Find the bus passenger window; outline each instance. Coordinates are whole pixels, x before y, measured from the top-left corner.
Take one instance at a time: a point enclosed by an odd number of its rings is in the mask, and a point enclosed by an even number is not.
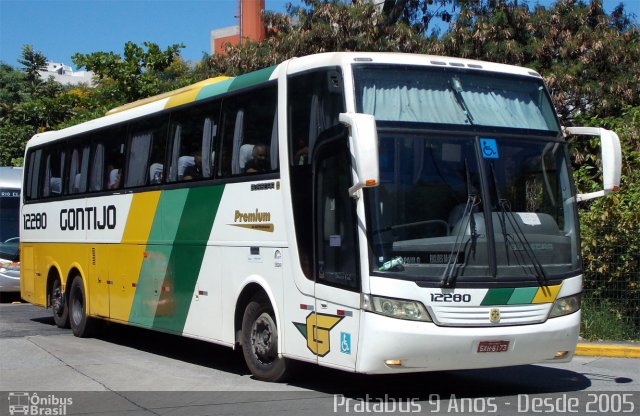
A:
[[[223,114],[222,153],[219,173],[221,177],[251,173],[263,173],[276,171],[278,167],[277,114],[277,91],[275,84],[236,95],[225,100],[223,108]]]
[[[62,191],[62,172],[64,171],[65,153],[60,148],[54,147],[47,149],[47,152],[45,166],[45,176],[42,185],[42,189],[40,194],[44,197],[51,197],[60,196]]]
[[[164,164],[166,148],[166,135],[154,138],[151,148],[150,164],[149,167],[148,184],[154,185],[162,183],[164,179]]]
[[[30,153],[28,157],[28,164],[24,165],[28,168],[26,176],[27,180],[26,189],[26,199],[31,200],[37,199],[40,195],[38,195],[40,176],[42,156],[43,150],[38,148],[36,151]]]
[[[181,110],[171,116],[172,122],[170,135],[172,142],[170,146],[170,162],[167,182],[199,180],[213,177],[213,168],[215,161],[215,148],[217,132],[217,119],[219,111],[219,103],[208,103],[195,109]]]
[[[76,194],[86,192],[89,163],[89,146],[82,146],[84,147],[79,146],[72,148],[69,153],[71,155],[69,165],[68,175],[65,180],[67,194]]]
[[[123,137],[118,139],[120,140],[113,142],[105,142],[106,155],[105,160],[105,176],[106,190],[116,190],[122,188],[123,171],[125,156],[125,145]]]
[[[167,135],[167,126],[166,117],[155,117],[129,124],[129,140],[125,186],[126,188],[141,186],[148,184],[157,184],[162,183],[163,179],[164,163],[164,157],[166,149]]]
[[[143,185],[146,180],[147,170],[147,166],[149,155],[150,144],[153,139],[153,132],[137,132],[130,138],[129,145],[129,151],[127,169],[127,174],[125,184],[126,188]]]
[[[96,191],[100,191],[103,189],[104,177],[103,173],[104,167],[104,143],[96,143],[93,150],[93,162],[91,168],[89,191],[92,192]]]

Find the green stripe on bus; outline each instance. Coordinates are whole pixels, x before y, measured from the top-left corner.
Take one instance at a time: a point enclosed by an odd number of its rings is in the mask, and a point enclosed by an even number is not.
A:
[[[153,328],[182,334],[193,295],[211,231],[225,186],[212,186],[205,187],[191,188],[187,197],[169,261],[170,268],[164,280],[162,293],[158,302],[158,309],[153,324]]]
[[[530,304],[534,298],[538,290],[538,287],[526,287],[524,288],[516,288],[508,302],[509,305],[520,304]]]
[[[158,311],[158,306],[165,277],[169,268],[169,262],[173,249],[172,245],[178,230],[179,222],[187,199],[188,189],[178,189],[180,190],[163,191],[159,200],[146,248],[146,256],[143,262],[137,284],[133,302],[129,317],[130,322],[146,327],[152,327],[156,314],[164,311]]]
[[[234,80],[234,78],[228,79],[214,84],[203,87],[196,97],[196,101],[222,94],[226,93]]]
[[[515,289],[513,288],[497,288],[495,289],[490,289],[485,296],[481,304],[482,306],[499,305],[505,305],[509,300],[511,296]]]
[[[273,66],[266,68],[253,72],[243,75],[234,78],[229,89],[229,91],[237,90],[258,84],[264,82],[268,81],[276,66]]]
[[[148,244],[173,244],[180,223],[180,219],[186,202],[189,191],[188,189],[176,189],[162,192],[150,234]]]

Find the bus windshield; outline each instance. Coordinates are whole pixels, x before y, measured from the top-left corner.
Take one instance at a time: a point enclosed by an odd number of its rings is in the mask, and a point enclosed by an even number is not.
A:
[[[379,132],[380,186],[365,190],[369,239],[373,252],[371,262],[372,272],[416,280],[429,280],[445,284],[488,281],[486,279],[532,281],[556,278],[578,269],[575,199],[572,192],[565,145],[561,143],[509,138],[488,139],[475,136],[398,132],[384,128]],[[487,146],[495,153],[487,156]]]
[[[356,91],[356,102],[359,112],[375,115],[377,121],[390,121],[420,123],[429,123],[468,126],[481,126],[549,131],[556,132],[560,130],[552,106],[541,79],[531,77],[513,76],[452,68],[426,67],[399,65],[360,65],[354,65],[354,76]]]

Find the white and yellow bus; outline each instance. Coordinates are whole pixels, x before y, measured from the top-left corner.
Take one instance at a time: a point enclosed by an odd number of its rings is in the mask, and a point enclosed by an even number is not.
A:
[[[359,373],[392,373],[479,368],[571,360],[578,336],[582,282],[576,201],[613,191],[620,182],[620,148],[616,134],[602,129],[576,129],[577,133],[601,136],[604,183],[600,193],[576,195],[564,135],[540,75],[530,69],[462,59],[404,54],[360,53],[327,53],[288,60],[282,64],[233,78],[217,77],[184,89],[117,108],[104,117],[62,130],[35,135],[27,145],[21,212],[22,297],[29,302],[51,308],[58,327],[69,326],[80,338],[91,334],[97,320],[108,320],[242,348],[249,369],[259,380],[283,380],[295,359]]]

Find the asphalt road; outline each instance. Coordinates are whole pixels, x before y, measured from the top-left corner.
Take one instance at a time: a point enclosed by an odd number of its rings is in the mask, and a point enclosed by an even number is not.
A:
[[[570,363],[551,365],[532,365],[482,370],[442,372],[391,376],[366,376],[341,372],[309,365],[301,365],[297,376],[287,384],[264,383],[251,378],[239,352],[208,343],[115,324],[105,325],[97,338],[80,339],[54,325],[50,311],[29,304],[0,304],[0,415],[9,414],[10,406],[20,402],[16,392],[28,395],[30,405],[36,404],[36,408],[57,409],[60,414],[141,415],[207,415],[211,414],[266,415],[308,415],[377,413],[452,414],[610,414],[640,414],[640,359],[577,357]]]

